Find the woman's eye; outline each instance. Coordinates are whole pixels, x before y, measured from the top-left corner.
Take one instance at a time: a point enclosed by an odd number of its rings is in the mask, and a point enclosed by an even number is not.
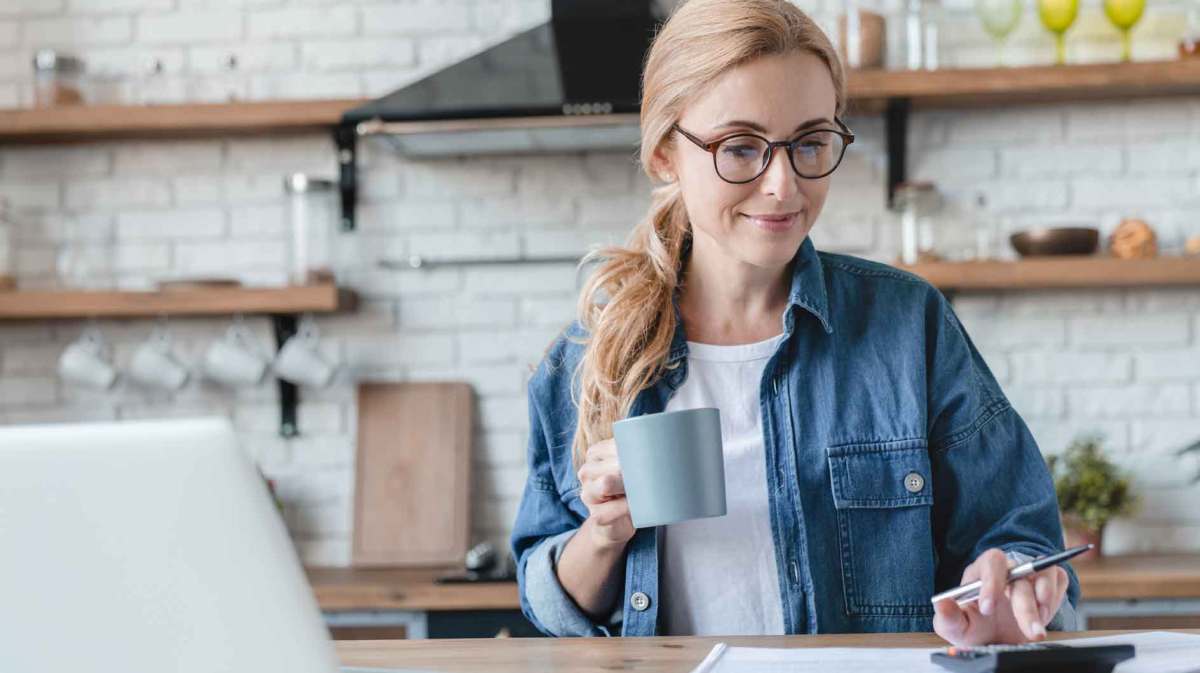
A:
[[[758,153],[758,148],[748,145],[725,145],[721,147],[722,153],[733,158],[740,159],[747,159],[754,158]]]
[[[800,155],[809,157],[817,155],[823,152],[828,143],[816,141],[806,141],[797,146],[796,150]]]

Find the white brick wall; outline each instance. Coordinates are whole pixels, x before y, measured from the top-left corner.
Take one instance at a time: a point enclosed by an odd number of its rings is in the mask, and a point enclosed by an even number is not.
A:
[[[572,264],[391,270],[376,268],[378,259],[413,254],[481,258],[582,253],[594,244],[620,241],[648,204],[648,187],[628,152],[409,161],[394,157],[384,143],[364,143],[360,228],[344,281],[362,295],[358,313],[320,318],[327,356],[342,365],[335,386],[325,391],[301,391],[300,440],[281,440],[273,383],[233,393],[197,379],[177,394],[153,394],[124,381],[109,394],[79,391],[56,381],[56,355],[84,326],[79,321],[0,325],[0,423],[25,423],[221,414],[231,417],[247,450],[279,485],[289,524],[306,561],[339,564],[349,561],[355,416],[353,380],[467,380],[476,390],[474,538],[502,541],[515,514],[524,472],[527,413],[523,385],[549,342],[573,313],[579,278]],[[99,72],[136,79],[147,55],[163,59],[166,94],[180,100],[213,100],[230,87],[254,99],[378,94],[463,53],[532,25],[548,15],[546,0],[385,1],[237,0],[3,0],[0,4],[0,107],[30,104],[29,56],[44,44],[78,51]],[[960,295],[955,304],[977,344],[1046,452],[1058,452],[1080,432],[1103,431],[1114,456],[1132,472],[1147,501],[1142,513],[1113,527],[1113,550],[1200,550],[1200,514],[1182,479],[1200,469],[1200,459],[1177,460],[1171,452],[1200,436],[1200,291],[1184,290],[1102,290]],[[109,253],[116,281],[127,286],[185,273],[236,273],[251,281],[282,274],[283,206],[279,179],[291,170],[333,175],[336,163],[326,134],[294,137],[92,143],[66,146],[0,146],[0,195],[10,201],[20,228],[22,284],[51,287],[58,253],[75,248]],[[1049,222],[1092,221],[1108,231],[1124,216],[1146,216],[1173,246],[1200,223],[1200,98],[915,113],[912,120],[912,174],[941,184],[952,199],[967,200],[981,190],[1005,230]],[[820,246],[890,261],[897,242],[896,227],[883,206],[882,126],[876,118],[849,119],[860,139],[840,171],[814,237]],[[987,65],[995,56],[964,0],[945,2],[955,29],[944,31],[947,63]],[[178,352],[195,371],[206,346],[229,325],[229,318],[171,320]],[[1149,59],[1173,43],[1179,3],[1151,7],[1138,31],[1136,55]],[[1073,58],[1111,59],[1112,35],[1091,16],[1070,37]],[[121,365],[154,327],[153,321],[101,321]],[[1015,36],[1009,59],[1046,58],[1051,42],[1030,14]],[[273,342],[265,319],[248,318],[265,349]],[[231,54],[239,64],[231,76],[223,65]]]

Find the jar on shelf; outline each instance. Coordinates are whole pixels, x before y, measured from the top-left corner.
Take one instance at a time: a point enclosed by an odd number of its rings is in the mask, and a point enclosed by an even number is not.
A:
[[[941,16],[940,0],[905,0],[904,11],[905,63],[907,70],[935,70],[939,68],[939,24]]]
[[[7,202],[0,198],[0,292],[16,289],[16,245],[17,233],[15,229],[15,225],[8,214]]]
[[[934,183],[925,181],[909,181],[897,185],[894,197],[894,209],[898,215],[900,227],[900,263],[908,265],[942,260],[936,249],[936,234],[939,227],[938,218],[944,202]]]
[[[884,67],[887,31],[885,17],[876,9],[874,0],[844,0],[842,12],[838,20],[838,43],[839,53],[846,67],[853,69],[871,69]]]
[[[330,179],[317,178],[301,173],[294,173],[285,177],[284,186],[287,202],[287,270],[288,282],[292,285],[304,285],[316,282],[333,280],[338,232],[338,222],[336,206],[336,182]]]
[[[39,49],[33,57],[34,83],[34,106],[41,108],[68,105],[83,104],[82,85],[83,63],[79,58],[50,49]]]

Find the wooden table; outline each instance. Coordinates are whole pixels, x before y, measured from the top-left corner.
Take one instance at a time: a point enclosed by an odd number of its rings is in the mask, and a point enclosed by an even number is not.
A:
[[[442,673],[525,673],[532,670],[541,673],[610,673],[614,671],[637,671],[641,673],[685,673],[693,669],[718,641],[740,646],[787,647],[942,647],[945,641],[930,633],[908,634],[855,634],[839,635],[712,638],[700,637],[532,639],[409,641],[361,641],[336,643],[343,666],[397,667]],[[1076,638],[1121,633],[1096,631],[1051,635],[1051,639]],[[1187,632],[1200,634],[1200,629]]]
[[[1072,564],[1079,577],[1083,596],[1079,610],[1088,628],[1106,629],[1117,628],[1200,628],[1200,555],[1180,554],[1176,555],[1134,555],[1105,557],[1089,562]]]

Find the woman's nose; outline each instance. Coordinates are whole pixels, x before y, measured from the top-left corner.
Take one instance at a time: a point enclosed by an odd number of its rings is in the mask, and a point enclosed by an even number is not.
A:
[[[800,179],[793,169],[788,158],[786,148],[776,148],[772,155],[766,170],[760,178],[761,188],[764,194],[773,196],[779,200],[790,199],[799,189],[798,180]]]

